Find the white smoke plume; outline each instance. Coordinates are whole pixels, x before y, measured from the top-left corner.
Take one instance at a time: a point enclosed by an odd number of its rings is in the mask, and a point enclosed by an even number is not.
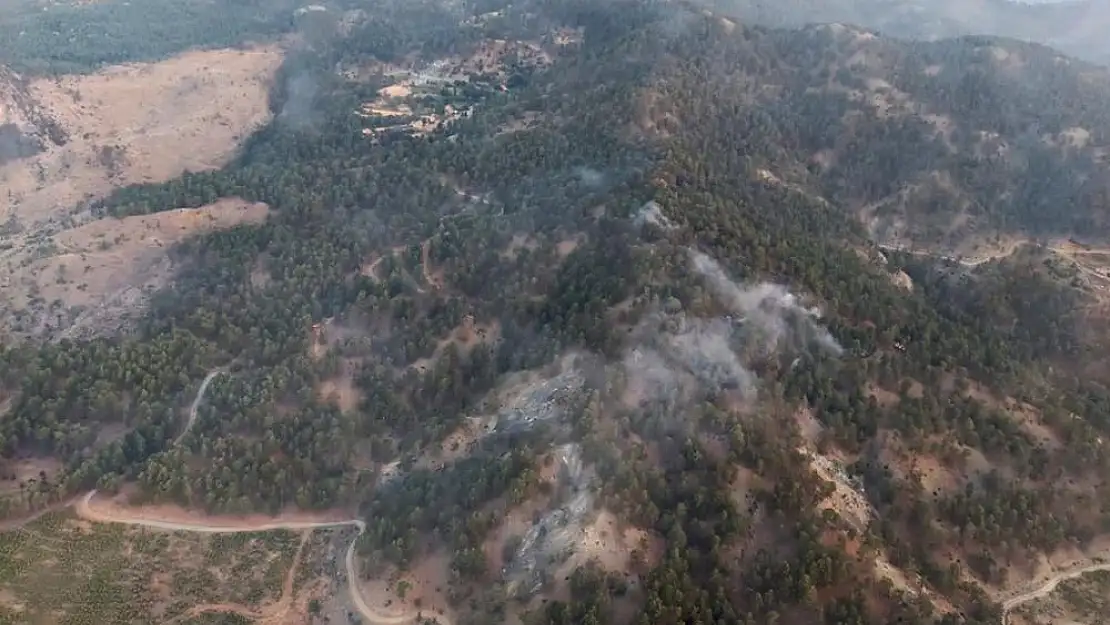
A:
[[[633,217],[633,221],[637,226],[641,227],[646,224],[651,224],[667,231],[676,227],[663,213],[660,205],[653,201],[649,201],[640,208]]]
[[[675,331],[664,337],[665,353],[670,356],[672,361],[685,368],[706,387],[715,392],[723,390],[738,390],[745,397],[755,394],[755,377],[744,365],[732,347],[732,326],[724,319],[701,320],[681,317],[675,320]]]
[[[760,384],[753,367],[770,357],[782,354],[811,352],[815,349],[838,355],[843,349],[820,323],[820,310],[803,306],[785,287],[768,283],[745,286],[732,281],[717,262],[703,254],[691,250],[690,255],[694,270],[706,279],[714,294],[731,313],[717,318],[705,319],[689,316],[679,308],[649,315],[630,334],[631,340],[621,363],[625,383],[623,401],[628,407],[654,405],[662,414],[677,417],[661,423],[686,427],[683,415],[707,394],[725,394],[746,404],[757,396]]]
[[[756,377],[744,364],[732,346],[734,342],[734,327],[725,319],[698,319],[679,314],[671,316],[658,315],[650,317],[639,327],[637,334],[643,342],[626,352],[622,363],[633,392],[643,399],[673,403],[689,399],[695,386],[714,393],[729,390],[739,392],[742,397],[750,397],[756,393]]]
[[[628,387],[627,392],[633,403],[638,404],[645,402],[664,402],[672,406],[682,400],[686,393],[687,386],[681,376],[656,350],[646,347],[636,347],[626,352],[622,363]]]
[[[317,108],[316,99],[320,91],[319,83],[311,73],[305,71],[295,73],[285,81],[285,101],[277,117],[278,121],[299,129],[303,129],[313,126],[320,119],[320,113]]]
[[[815,344],[835,355],[840,355],[843,349],[827,330],[816,322],[822,317],[818,308],[806,308],[800,305],[796,296],[779,284],[761,283],[750,286],[742,286],[731,280],[721,266],[713,259],[699,251],[689,250],[694,269],[705,278],[715,293],[732,312],[739,315],[745,329],[766,355],[772,353],[789,343],[794,347],[806,348],[810,344]]]
[[[589,167],[582,166],[575,168],[574,173],[581,183],[588,188],[597,189],[603,187],[607,181],[606,175],[602,172]]]

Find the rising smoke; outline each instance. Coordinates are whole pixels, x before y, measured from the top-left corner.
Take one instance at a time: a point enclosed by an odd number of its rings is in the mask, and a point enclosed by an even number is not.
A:
[[[42,143],[32,136],[23,134],[19,127],[13,123],[3,123],[3,111],[0,107],[0,164],[36,155],[43,150]]]
[[[782,286],[768,283],[743,285],[733,281],[716,261],[704,254],[691,250],[689,254],[693,270],[705,279],[712,292],[729,313],[723,316],[708,319],[693,317],[680,310],[652,313],[635,328],[621,364],[627,386],[627,396],[633,403],[661,405],[664,414],[678,415],[705,395],[728,393],[745,402],[755,399],[760,382],[753,368],[756,363],[783,354],[797,355],[816,352],[840,355],[843,349],[820,323],[820,310],[802,306],[797,297]]]
[[[588,167],[583,166],[574,168],[574,175],[577,177],[581,184],[590,189],[599,189],[605,186],[607,181],[606,175],[601,171]]]
[[[720,265],[713,259],[699,251],[689,250],[694,269],[707,280],[710,287],[729,310],[740,316],[740,321],[753,341],[768,355],[784,347],[805,349],[810,345],[815,345],[835,355],[840,355],[843,349],[827,330],[818,323],[821,318],[821,311],[816,308],[807,308],[800,305],[796,296],[780,285],[765,282],[749,286],[742,286],[731,280]]]
[[[284,82],[283,91],[284,100],[277,118],[282,123],[300,130],[313,127],[319,120],[319,113],[316,106],[316,99],[320,91],[318,79],[309,71],[296,71]]]
[[[642,206],[633,216],[633,221],[636,225],[641,227],[647,224],[650,224],[665,230],[670,230],[674,228],[674,225],[663,213],[660,205],[653,201],[649,201]]]
[[[737,338],[736,329],[727,319],[696,319],[679,313],[670,315],[657,314],[649,317],[635,330],[636,344],[625,353],[622,365],[632,393],[643,401],[663,403],[672,410],[684,403],[691,401],[699,394],[732,391],[744,398],[752,398],[756,392],[756,377],[743,363],[734,347]]]

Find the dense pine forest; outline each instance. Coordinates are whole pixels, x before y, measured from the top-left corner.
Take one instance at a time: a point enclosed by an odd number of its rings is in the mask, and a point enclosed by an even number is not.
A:
[[[477,625],[516,608],[482,549],[503,518],[527,503],[574,497],[545,477],[544,459],[573,444],[595,476],[592,503],[661,541],[637,557],[638,587],[594,564],[569,573],[569,595],[531,611],[540,624],[998,623],[999,611],[983,585],[1005,583],[1007,566],[1063,546],[1083,544],[1108,529],[1107,378],[1098,364],[1100,319],[1090,314],[1092,293],[1036,249],[972,267],[928,254],[880,250],[874,221],[898,222],[896,240],[939,249],[988,233],[1105,236],[1110,75],[1037,46],[977,37],[924,44],[882,39],[841,26],[768,31],[667,2],[537,0],[529,2],[398,3],[289,50],[271,95],[272,122],[247,139],[231,165],[164,183],[126,187],[88,206],[98,217],[143,215],[236,197],[270,206],[268,221],[193,237],[171,251],[182,269],[130,333],[85,340],[0,345],[0,468],[25,458],[56,457],[64,469],[20,484],[0,509],[12,518],[96,488],[223,513],[351,509],[369,524],[358,550],[367,567],[411,566],[436,550],[449,552],[455,606]],[[536,42],[537,58],[511,54],[501,66],[444,81],[414,97],[421,111],[468,111],[425,132],[406,132],[389,116],[355,114],[396,81],[386,66],[471,56],[491,40]],[[18,45],[22,71],[58,72],[168,54],[176,44],[170,37],[141,52]],[[837,459],[871,514],[859,525],[826,503],[843,495],[809,461],[813,452]],[[292,28],[292,6],[250,26],[260,37]],[[906,590],[875,572],[879,558],[920,581]],[[492,434],[452,444],[452,435],[493,414]],[[178,440],[202,379],[217,369],[189,431]],[[1077,127],[1090,131],[1090,143],[1072,148],[1047,139]],[[210,37],[242,40],[238,17]],[[531,409],[537,425],[511,427]]]

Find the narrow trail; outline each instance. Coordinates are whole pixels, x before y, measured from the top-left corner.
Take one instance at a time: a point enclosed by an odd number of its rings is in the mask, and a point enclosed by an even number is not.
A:
[[[80,518],[96,523],[124,525],[169,531],[178,531],[207,534],[240,533],[285,530],[296,530],[308,532],[312,530],[348,527],[355,527],[359,530],[351,540],[345,555],[345,565],[348,589],[351,601],[366,621],[372,625],[412,625],[422,618],[434,618],[442,625],[453,625],[446,616],[422,611],[395,615],[382,612],[370,606],[362,595],[357,582],[359,578],[355,552],[357,542],[366,529],[366,523],[360,519],[332,521],[308,521],[276,520],[272,522],[244,523],[222,525],[215,523],[191,523],[152,519],[115,513],[96,510],[91,503],[99,491],[94,489],[70,502]],[[191,430],[196,420],[198,409],[211,382],[216,376],[226,373],[226,369],[220,368],[209,372],[204,379],[191,405],[185,427],[172,444],[177,445]],[[213,611],[228,611],[238,613],[248,618],[271,620],[272,615],[264,615],[229,604],[220,606],[208,606]],[[297,564],[295,559],[294,568],[287,577],[290,605],[292,605],[291,586]]]
[[[1054,575],[1038,587],[1006,600],[1002,602],[1002,625],[1008,625],[1010,612],[1024,604],[1044,597],[1052,593],[1062,582],[1077,578],[1089,573],[1110,570],[1110,562],[1101,562],[1063,571]]]
[[[915,250],[896,245],[887,245],[881,244],[876,246],[882,251],[893,252],[907,253],[913,256],[930,257],[956,263],[968,268],[974,268],[989,262],[1010,256],[1014,250],[1010,249],[999,253],[976,257],[963,257],[946,255],[926,250]]]
[[[290,611],[295,604],[295,598],[293,593],[295,577],[301,561],[304,547],[312,534],[312,530],[306,530],[301,533],[301,538],[289,569],[284,578],[282,593],[277,602],[273,605],[264,610],[253,610],[240,604],[224,603],[203,604],[195,606],[171,621],[167,625],[185,619],[190,619],[208,613],[233,613],[261,623],[272,623],[276,625],[281,625],[289,615]]]
[[[227,373],[225,368],[219,368],[209,372],[203,380],[193,401],[190,407],[186,423],[182,431],[173,442],[173,445],[177,445],[192,428],[195,423],[197,416],[199,407],[208,388],[212,381],[219,375]]]
[[[283,618],[297,602],[294,593],[295,579],[301,563],[305,546],[308,542],[313,532],[311,531],[304,531],[301,535],[301,539],[299,543],[289,570],[284,580],[281,598],[279,602],[279,607],[275,612],[275,618]]]

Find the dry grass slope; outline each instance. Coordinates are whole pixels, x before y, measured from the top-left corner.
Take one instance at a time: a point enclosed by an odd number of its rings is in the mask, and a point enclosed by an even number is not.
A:
[[[158,217],[91,223],[91,215],[76,209],[88,200],[104,197],[115,188],[135,183],[167,181],[186,172],[219,168],[231,158],[241,141],[269,119],[268,89],[283,56],[278,46],[238,50],[191,51],[159,63],[116,66],[92,75],[33,80],[19,94],[60,127],[70,138],[63,146],[49,145],[42,154],[0,165],[0,225],[0,267],[4,269],[0,295],[13,304],[4,310],[14,312],[26,308],[31,298],[40,297],[39,308],[59,302],[59,308],[98,306],[128,290],[159,285],[168,273],[154,249],[168,245],[198,231],[261,219],[265,209],[228,201],[191,212],[181,211]],[[56,310],[40,310],[22,322],[16,335],[40,333],[46,324],[56,324]],[[14,102],[0,102],[0,109],[16,110]],[[10,318],[0,324],[12,326]]]

